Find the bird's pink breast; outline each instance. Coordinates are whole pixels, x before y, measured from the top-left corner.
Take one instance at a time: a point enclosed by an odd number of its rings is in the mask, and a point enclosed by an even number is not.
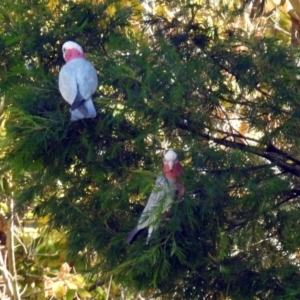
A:
[[[177,180],[177,176],[178,177],[183,173],[183,169],[180,163],[177,160],[177,163],[176,161],[172,170],[169,168],[168,164],[164,164],[164,171],[165,175],[167,178],[172,180],[175,181]]]
[[[83,53],[78,50],[73,48],[74,49],[69,49],[65,52],[64,57],[66,62],[68,62],[73,59],[80,58],[84,58],[84,59],[86,58],[84,53]]]

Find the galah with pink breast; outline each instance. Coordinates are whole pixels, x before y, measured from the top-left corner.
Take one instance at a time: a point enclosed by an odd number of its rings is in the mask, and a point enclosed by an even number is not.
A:
[[[170,210],[175,198],[176,194],[180,197],[182,197],[184,193],[184,187],[181,182],[180,178],[183,172],[183,168],[181,165],[175,152],[170,150],[164,155],[163,164],[163,174],[157,177],[154,187],[149,197],[146,205],[139,219],[137,226],[132,230],[130,232],[127,237],[126,241],[129,245],[137,234],[144,228],[148,227],[148,235],[146,243],[147,245],[149,241],[153,232],[158,229],[159,225],[166,215]]]
[[[81,46],[74,42],[70,41],[64,43],[62,49],[64,58],[66,63],[59,72],[59,89],[64,99],[70,104],[71,120],[74,121],[85,118],[96,118],[96,111],[91,97],[95,92],[98,86],[98,79],[96,70],[92,64],[87,59]]]

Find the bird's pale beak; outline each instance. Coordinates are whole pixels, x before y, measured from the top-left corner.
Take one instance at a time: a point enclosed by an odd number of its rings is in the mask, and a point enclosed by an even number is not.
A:
[[[173,161],[169,161],[168,163],[170,170],[172,170],[174,166],[174,162]]]

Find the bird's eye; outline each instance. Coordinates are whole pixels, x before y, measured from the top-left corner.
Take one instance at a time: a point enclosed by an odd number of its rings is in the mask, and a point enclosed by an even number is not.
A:
[[[67,51],[66,50],[66,48],[63,48],[63,52]]]

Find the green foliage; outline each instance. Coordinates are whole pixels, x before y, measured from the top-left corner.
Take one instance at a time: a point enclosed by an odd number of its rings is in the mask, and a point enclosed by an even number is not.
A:
[[[68,262],[80,261],[77,272],[90,275],[94,284],[99,273],[106,284],[112,274],[115,283],[124,285],[131,291],[140,291],[171,299],[298,299],[300,235],[297,230],[299,201],[299,96],[297,85],[299,73],[296,63],[299,52],[273,37],[258,39],[245,37],[240,31],[228,32],[221,18],[222,14],[203,4],[184,5],[184,1],[167,2],[171,11],[177,6],[178,17],[169,17],[162,7],[160,16],[153,16],[151,27],[155,35],[150,35],[140,15],[140,6],[133,2],[128,7],[121,1],[104,1],[94,5],[89,1],[60,1],[58,5],[49,5],[48,1],[4,1],[0,6],[0,20],[3,24],[0,34],[1,73],[0,82],[0,98],[4,100],[4,109],[1,116],[1,172],[11,176],[13,193],[19,213],[25,213],[30,207],[38,217],[49,216],[48,229],[64,235],[64,243],[35,240],[36,252],[56,252],[61,248],[67,251],[65,258]],[[185,195],[183,201],[177,201],[172,209],[173,217],[162,225],[146,247],[144,231],[131,246],[125,244],[126,235],[136,223],[153,185],[155,174],[160,173],[162,152],[167,148],[174,148],[184,166]],[[99,73],[100,85],[94,100],[97,110],[97,118],[70,122],[68,105],[59,94],[57,86],[58,71],[63,64],[61,45],[68,39],[75,40],[83,46]],[[57,288],[69,299],[85,291],[79,286],[67,290]],[[241,134],[232,121],[237,120],[248,127],[247,134]],[[234,22],[235,13],[228,11],[226,22]],[[56,269],[64,262],[56,257]]]

